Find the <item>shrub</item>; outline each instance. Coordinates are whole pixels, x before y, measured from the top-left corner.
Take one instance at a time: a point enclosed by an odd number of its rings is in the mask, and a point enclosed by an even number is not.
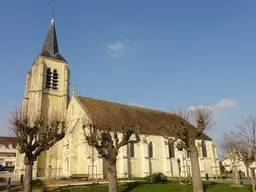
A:
[[[168,179],[167,176],[166,177],[163,173],[159,172],[158,173],[154,173],[148,176],[147,175],[145,179],[152,182],[156,183],[160,183],[167,182]]]
[[[6,182],[8,180],[4,177],[0,177],[0,184],[2,182]]]
[[[35,181],[34,179],[31,183],[32,187],[35,188],[40,188],[44,186],[44,184],[41,180],[37,179]]]

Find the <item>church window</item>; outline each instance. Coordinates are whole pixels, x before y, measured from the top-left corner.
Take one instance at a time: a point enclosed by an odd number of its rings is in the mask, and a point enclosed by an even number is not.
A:
[[[52,89],[58,89],[59,75],[56,69],[54,69],[53,72]]]
[[[174,144],[172,143],[173,144],[168,144],[169,158],[175,158]]]
[[[202,153],[203,157],[207,157],[207,151],[205,141],[202,141],[201,144],[202,149]]]
[[[153,158],[153,145],[151,141],[149,144],[149,148],[148,146],[149,150],[149,158]]]
[[[51,88],[52,86],[52,73],[50,68],[48,68],[46,72],[46,88]]]
[[[134,142],[131,142],[130,145],[130,157],[134,157],[135,156],[134,149]]]

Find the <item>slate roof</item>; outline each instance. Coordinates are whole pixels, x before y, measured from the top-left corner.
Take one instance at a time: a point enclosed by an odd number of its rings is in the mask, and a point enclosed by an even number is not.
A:
[[[157,131],[156,125],[159,125],[159,121],[166,125],[162,127],[166,132],[170,136],[174,136],[174,133],[169,129],[165,127],[179,121],[182,121],[182,118],[175,114],[145,108],[117,103],[91,98],[86,97],[78,96],[78,98],[92,117],[98,114],[101,114],[101,118],[96,118],[92,121],[101,121],[96,123],[110,122],[114,125],[119,125],[124,122],[129,123],[142,123],[143,125],[141,132],[142,133],[154,135],[161,135],[158,129]],[[188,131],[190,136],[194,136],[196,133],[195,126],[188,124]],[[203,133],[199,139],[204,140],[212,140],[211,138],[204,134]]]
[[[53,17],[50,24],[50,25],[45,41],[40,55],[51,58],[61,60],[66,62],[66,61],[59,51],[57,37],[55,26],[55,22]]]

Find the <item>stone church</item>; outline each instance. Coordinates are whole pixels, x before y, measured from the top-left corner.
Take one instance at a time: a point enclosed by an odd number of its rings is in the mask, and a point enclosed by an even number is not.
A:
[[[181,176],[191,176],[191,164],[189,154],[185,151],[179,151],[167,142],[161,135],[155,126],[157,122],[164,121],[171,124],[180,117],[173,114],[150,109],[116,103],[77,95],[74,85],[72,91],[70,91],[70,72],[67,61],[59,50],[54,18],[52,18],[50,24],[48,32],[41,52],[32,65],[27,75],[25,90],[25,95],[23,101],[23,110],[28,111],[33,114],[41,113],[50,115],[53,108],[57,108],[69,115],[72,123],[71,128],[73,131],[66,135],[64,139],[59,142],[53,147],[39,156],[34,165],[33,170],[33,175],[40,177],[68,177],[74,174],[89,174],[90,177],[107,178],[106,167],[107,163],[94,149],[86,144],[82,128],[82,119],[90,119],[90,114],[96,110],[104,110],[105,119],[113,119],[114,123],[118,123],[130,113],[135,114],[136,119],[143,122],[143,130],[140,135],[141,141],[136,144],[133,143],[126,146],[122,147],[118,155],[117,166],[117,171],[118,177],[143,177],[155,172],[161,172],[170,177],[179,177],[179,170],[177,160],[180,159],[181,171]],[[213,143],[211,138],[204,134],[197,140],[200,167],[202,176],[204,176],[206,172],[210,175],[219,174],[219,163],[217,157],[216,147]],[[23,155],[18,153],[16,158],[16,162],[14,174],[19,175],[24,173]],[[194,129],[191,125],[188,129],[190,135],[196,134]],[[171,136],[172,132],[166,132]]]

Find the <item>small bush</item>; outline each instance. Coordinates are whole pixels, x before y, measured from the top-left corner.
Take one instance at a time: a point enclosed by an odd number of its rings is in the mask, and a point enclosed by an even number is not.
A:
[[[0,177],[0,184],[2,182],[6,182],[8,180],[6,178],[2,177]]]
[[[35,188],[40,188],[44,186],[44,184],[41,180],[37,179],[35,181],[34,179],[31,183],[32,187]]]
[[[159,172],[158,173],[154,173],[148,176],[147,175],[145,179],[152,182],[157,183],[162,183],[167,182],[168,179],[167,176],[166,177],[163,173]]]

